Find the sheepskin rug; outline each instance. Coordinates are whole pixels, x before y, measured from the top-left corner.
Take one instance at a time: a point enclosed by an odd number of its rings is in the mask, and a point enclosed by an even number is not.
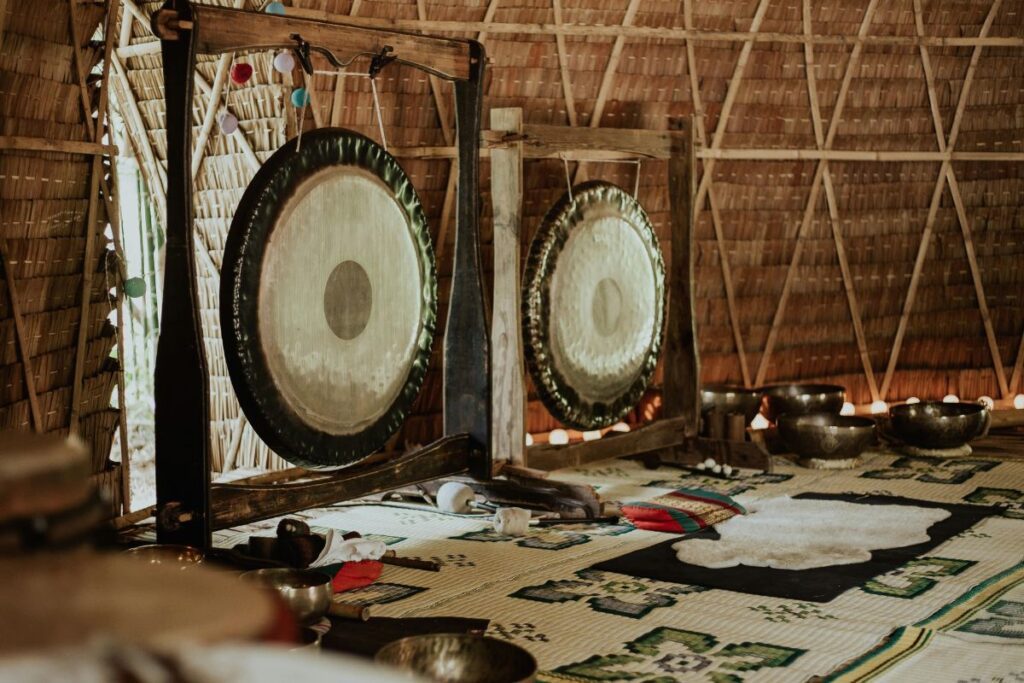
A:
[[[950,516],[949,510],[899,505],[871,505],[831,500],[799,499],[784,496],[747,504],[748,514],[734,517],[715,527],[721,540],[689,539],[672,545],[680,561],[709,568],[723,568],[741,565],[793,570],[801,570],[870,561],[872,550],[902,547],[926,542],[929,538],[927,531],[930,526]]]

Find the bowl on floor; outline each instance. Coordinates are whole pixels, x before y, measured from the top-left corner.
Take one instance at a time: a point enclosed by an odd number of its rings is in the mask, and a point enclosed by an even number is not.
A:
[[[786,414],[779,418],[778,427],[779,433],[788,450],[798,456],[802,463],[809,464],[813,461],[819,467],[831,467],[853,466],[857,464],[857,458],[876,441],[876,426],[874,420],[866,417],[837,415],[833,413],[813,413],[805,415]]]
[[[528,651],[514,644],[486,636],[467,634],[430,634],[407,637],[390,643],[379,650],[375,658],[377,662],[408,671],[439,683],[525,683],[535,680],[537,669],[536,660]]]
[[[204,555],[199,549],[191,546],[170,544],[148,544],[126,549],[123,554],[134,559],[147,564],[171,566],[187,569],[202,564],[204,560]]]
[[[287,605],[300,625],[308,625],[318,622],[326,613],[332,600],[333,590],[330,577],[323,573],[311,570],[280,568],[266,568],[246,572],[241,575],[244,580],[255,582],[275,591]]]
[[[954,403],[934,402],[921,402],[914,404],[900,404],[890,408],[890,421],[893,434],[902,441],[911,446],[927,449],[956,449],[985,433],[990,417],[989,411],[981,403],[963,402]]]
[[[825,384],[803,384],[797,383],[768,386],[762,389],[764,397],[764,414],[769,421],[775,423],[781,415],[803,415],[815,413],[828,413],[839,414],[845,401],[845,387]]]
[[[701,388],[701,413],[719,412],[725,414],[744,414],[745,423],[749,425],[761,408],[762,396],[761,390],[731,385],[709,385]]]

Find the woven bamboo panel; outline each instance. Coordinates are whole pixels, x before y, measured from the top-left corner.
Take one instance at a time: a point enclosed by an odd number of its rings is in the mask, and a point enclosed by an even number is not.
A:
[[[0,150],[0,236],[6,258],[0,283],[0,429],[35,430],[29,390],[34,391],[39,409],[39,431],[68,434],[70,428],[76,364],[83,378],[78,404],[78,434],[92,450],[95,476],[111,503],[111,514],[121,510],[120,467],[107,461],[120,412],[109,404],[121,370],[111,355],[115,345],[115,330],[109,321],[111,284],[105,270],[108,241],[103,232],[108,223],[102,196],[97,201],[94,224],[88,226],[92,157],[84,154]],[[0,3],[0,135],[39,138],[52,142],[92,142],[83,111],[83,94],[79,81],[67,0],[34,0],[30,3]],[[99,88],[103,43],[99,30],[105,17],[104,3],[74,3],[82,67],[88,75],[85,94],[94,115],[100,101]],[[91,275],[88,315],[81,315],[86,271]],[[86,264],[86,234],[93,230],[93,252]],[[86,325],[84,352],[79,360],[78,344],[81,325]],[[107,177],[110,169],[104,161],[100,171]]]
[[[550,27],[557,23],[551,0],[425,0],[421,6],[427,22],[450,22],[441,33],[474,38],[482,27],[489,60],[485,108],[519,106],[527,122],[665,130],[673,118],[693,116],[699,98],[708,148],[720,126],[723,150],[815,150],[817,145],[804,46],[795,40],[753,42],[745,68],[736,69],[744,44],[736,40],[694,40],[692,65],[683,39],[632,35],[618,44],[608,27],[684,28],[683,3],[673,0],[640,0],[629,19],[626,0],[561,0],[563,24],[595,28],[593,35],[565,35],[562,55]],[[751,369],[761,364],[789,273],[785,310],[778,322],[763,381],[830,380],[846,384],[855,402],[872,399],[854,330],[825,190],[808,206],[819,162],[812,160],[717,160],[710,175],[723,239],[719,241],[706,203],[696,214],[697,309],[704,381],[742,381],[730,312],[732,306]],[[946,185],[933,212],[929,211],[941,164],[939,160],[876,161],[829,161],[838,225],[876,385],[881,385],[908,294],[923,232],[932,212],[931,235],[887,398],[1000,395],[952,192]],[[832,150],[868,152],[936,152],[939,148],[921,53],[915,44],[866,43],[852,65],[852,44],[870,3],[810,3],[811,33],[824,39],[814,44],[812,75],[824,134],[837,113]],[[1024,201],[1024,167],[1019,160],[953,162],[971,232],[995,344],[1009,376],[1024,329]],[[1024,48],[985,46],[970,77],[973,45],[930,46],[928,50],[943,135],[949,135],[966,82],[970,81],[955,149],[967,152],[1024,153]],[[200,257],[200,300],[210,367],[215,466],[227,455],[238,465],[269,466],[277,462],[240,418],[223,362],[218,326],[218,278]],[[234,206],[254,170],[237,135],[226,137],[212,130],[196,180],[196,228],[210,261],[218,268]],[[299,114],[286,103],[294,78],[272,72],[269,53],[244,56],[256,71],[249,85],[231,88],[226,105],[240,119],[243,138],[261,161],[297,130]],[[381,116],[389,144],[403,148],[447,145],[435,96],[424,73],[396,65],[378,78]],[[923,1],[922,23],[925,36],[1021,38],[1024,0],[1005,0],[990,18],[991,0]],[[692,2],[694,29],[803,35],[802,3],[771,0],[758,20],[759,0]],[[315,118],[378,138],[373,96],[367,79],[318,74],[313,79]],[[159,54],[126,57],[127,76],[146,130],[135,131],[141,159],[143,139],[159,162],[166,156]],[[440,226],[451,163],[445,159],[400,159],[419,191],[435,235],[447,236],[437,247],[443,313],[450,276],[452,226]],[[639,173],[639,195],[666,250],[670,236],[664,163],[585,165],[585,174],[632,189]],[[549,206],[565,191],[565,170],[559,161],[528,162],[524,182],[524,247]],[[407,22],[423,20],[413,0],[293,0],[284,4],[326,17],[360,16]],[[425,386],[400,438],[422,444],[439,434],[441,391],[436,352]],[[911,0],[878,1],[865,35],[910,40],[917,34]],[[483,162],[481,190],[485,264],[491,263],[489,167]],[[537,402],[528,406],[528,429],[539,431],[558,426]],[[0,224],[23,230],[30,207],[0,208]],[[193,120],[197,136],[209,103],[198,87]],[[215,82],[216,58],[203,58],[198,70],[207,83]],[[130,46],[154,41],[147,28],[135,21]],[[451,85],[440,84],[441,102],[451,124]],[[735,296],[729,302],[722,274],[729,267]],[[698,92],[691,91],[689,70],[696,71]],[[62,223],[54,218],[50,228],[64,238]],[[480,26],[491,5],[493,27]],[[307,129],[315,125],[312,110],[302,120]],[[801,254],[793,266],[799,236]]]

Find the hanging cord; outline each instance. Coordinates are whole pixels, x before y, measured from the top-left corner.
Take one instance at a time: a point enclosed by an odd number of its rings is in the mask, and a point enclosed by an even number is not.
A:
[[[575,199],[572,190],[572,185],[571,176],[569,168],[569,161],[562,153],[558,155],[562,159],[564,167],[567,186],[567,190],[571,205],[575,206]]]
[[[388,151],[388,146],[384,129],[380,104],[374,76],[369,77],[373,98],[375,112],[379,130],[382,145],[385,151]]]
[[[296,153],[301,152],[301,147],[304,123],[304,120],[309,101],[308,90],[305,90],[304,104],[301,109],[298,125],[297,143],[296,148]]]

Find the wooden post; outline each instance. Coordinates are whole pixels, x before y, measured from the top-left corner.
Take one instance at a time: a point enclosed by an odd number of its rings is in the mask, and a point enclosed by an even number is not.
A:
[[[520,244],[523,195],[522,167],[522,142],[513,142],[506,147],[494,149],[491,156],[491,194],[493,206],[493,249],[494,257],[492,328],[492,434],[494,458],[518,465],[525,465],[525,390],[523,378],[524,357],[521,327],[520,296]],[[491,130],[517,135],[522,133],[522,110],[517,107],[491,110]]]
[[[688,437],[697,437],[700,421],[700,380],[694,296],[693,165],[693,127],[687,122],[681,131],[673,133],[671,152],[668,164],[668,183],[671,217],[671,261],[669,270],[667,335],[664,359],[663,416],[667,418],[680,417],[684,419],[684,434]]]

